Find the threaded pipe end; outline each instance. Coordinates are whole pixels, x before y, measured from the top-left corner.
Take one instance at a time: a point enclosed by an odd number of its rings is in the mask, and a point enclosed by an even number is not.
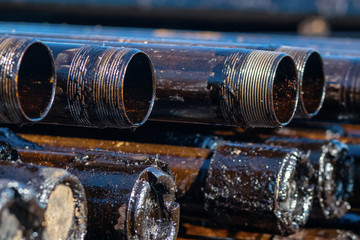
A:
[[[295,114],[295,118],[304,118],[309,119],[318,114],[323,104],[326,92],[325,75],[324,71],[322,58],[318,52],[312,49],[296,47],[291,47],[283,46],[275,50],[280,52],[284,52],[290,55],[293,59],[297,67],[298,77],[299,99],[299,103]]]
[[[225,81],[221,90],[222,100],[221,105],[222,113],[225,118],[230,124],[243,127],[278,127],[287,124],[292,118],[295,112],[298,100],[298,95],[296,67],[291,57],[284,53],[253,50],[255,51],[247,50],[230,55],[225,62],[224,77]]]
[[[80,125],[86,126],[101,127],[135,128],[143,124],[149,116],[154,103],[155,93],[155,83],[153,67],[149,58],[145,53],[137,49],[108,47],[91,45],[85,45],[77,51],[70,68],[67,87],[69,109],[74,120]]]
[[[54,100],[56,83],[55,78],[55,69],[53,57],[48,47],[42,43],[32,38],[2,37],[0,41],[0,100],[3,104],[0,105],[0,122],[20,124],[26,122],[33,122],[42,120],[47,115]]]

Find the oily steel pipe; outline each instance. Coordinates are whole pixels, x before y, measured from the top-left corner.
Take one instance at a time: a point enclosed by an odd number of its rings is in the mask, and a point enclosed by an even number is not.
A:
[[[296,132],[290,137],[285,137],[280,134],[273,132],[267,134],[260,130],[258,131],[247,133],[242,130],[237,134],[228,129],[228,130],[221,131],[214,129],[204,129],[181,128],[181,132],[174,127],[163,128],[164,133],[157,134],[151,130],[156,129],[153,125],[148,128],[144,128],[140,134],[153,136],[148,140],[154,143],[164,143],[176,145],[189,146],[210,149],[215,149],[220,145],[230,140],[235,141],[251,142],[262,143],[287,147],[293,147],[299,149],[308,159],[315,171],[314,178],[316,184],[314,197],[314,201],[310,218],[313,219],[329,219],[339,218],[345,214],[350,208],[349,201],[354,202],[352,195],[354,190],[357,197],[357,187],[360,183],[356,174],[354,168],[359,165],[354,163],[354,157],[357,163],[360,156],[359,145],[354,144],[349,145],[334,139],[313,139],[305,138],[309,135],[316,134],[315,130],[302,131],[302,135]],[[292,128],[282,128],[278,132],[284,132],[288,129],[292,130]],[[147,139],[134,137],[133,139],[145,141]],[[198,131],[197,135],[191,132]]]
[[[213,32],[197,32],[165,30],[163,29],[153,30],[118,28],[102,28],[92,29],[75,26],[74,27],[57,25],[44,26],[33,24],[26,25],[27,29],[20,24],[11,24],[8,26],[3,26],[3,31],[9,31],[16,29],[17,34],[24,34],[32,32],[39,29],[44,34],[51,29],[62,33],[69,32],[76,34],[81,34],[89,33],[96,34],[93,38],[100,38],[99,36],[110,39],[119,39],[123,41],[158,43],[187,44],[212,46],[222,44],[225,46],[233,47],[240,45],[250,48],[256,44],[259,48],[262,44],[281,45],[285,43],[290,46],[314,48],[320,52],[323,58],[325,74],[327,81],[326,86],[327,92],[323,110],[320,113],[319,119],[332,120],[347,120],[355,122],[359,117],[359,107],[360,103],[359,94],[359,63],[360,51],[355,50],[360,47],[360,42],[354,39],[316,38],[280,35],[262,34],[237,34]],[[111,35],[114,37],[104,36],[101,35]]]
[[[166,160],[174,176],[178,190],[177,197],[182,209],[181,215],[183,219],[210,222],[219,226],[244,226],[282,234],[289,234],[295,232],[306,223],[312,205],[313,187],[310,181],[312,173],[311,168],[305,158],[300,158],[300,151],[293,149],[270,147],[265,145],[229,144],[217,147],[214,154],[208,149],[193,148],[103,140],[71,138],[56,136],[32,135],[21,134],[24,138],[50,150],[63,149],[71,150],[98,148],[112,151],[143,154],[150,157],[154,155],[159,159]]]
[[[179,223],[179,205],[174,200],[174,194],[176,187],[171,177],[166,163],[158,159],[150,159],[146,157],[133,154],[124,154],[110,153],[103,151],[62,152],[51,150],[18,149],[24,162],[49,166],[64,168],[69,172],[77,176],[84,186],[87,198],[88,210],[88,225],[86,239],[176,239]]]
[[[32,188],[18,181],[6,179],[0,179],[0,240],[36,239],[40,239],[42,233],[44,228],[44,210],[38,204],[36,198],[36,194]]]
[[[88,32],[85,27],[71,26],[64,26],[52,25],[43,27],[35,24],[29,26],[30,28],[24,29],[16,24],[14,25],[16,34],[40,34],[40,37],[56,37],[53,33],[57,32],[62,34],[62,38],[77,39],[86,39],[94,41],[108,41],[129,43],[150,44],[167,44],[188,46],[192,46],[238,48],[242,48],[283,52],[289,54],[295,61],[297,67],[299,95],[299,103],[295,117],[300,118],[311,118],[317,114],[321,108],[325,95],[325,80],[322,59],[318,52],[308,48],[302,48],[285,46],[281,44],[276,45],[272,44],[236,44],[220,42],[202,41],[183,41],[175,39],[160,39],[156,38],[151,34],[145,34],[149,31],[144,30],[132,31],[125,28],[120,28],[119,31],[114,31],[118,28],[102,30],[94,29],[94,32]],[[134,36],[140,35],[140,38],[134,38]],[[35,29],[40,28],[40,33]],[[5,30],[9,28],[4,26]]]
[[[43,38],[48,41],[57,42],[68,42],[86,44],[100,44],[109,46],[137,48],[147,53],[152,61],[156,72],[157,98],[150,119],[162,121],[188,122],[246,127],[276,127],[285,125],[293,118],[298,102],[298,83],[295,64],[287,54],[283,53],[255,50],[215,48],[188,46],[180,46],[153,44],[135,43],[104,42],[101,38],[89,41],[83,35],[83,39],[49,38]]]
[[[55,72],[53,56],[47,46],[39,41],[32,38],[25,38],[0,36],[0,100],[2,104],[0,106],[0,122],[5,123],[11,123],[20,124],[40,121],[46,116],[50,109],[54,99],[56,82],[55,77]]]
[[[307,157],[314,170],[315,186],[314,199],[312,211],[310,217],[312,220],[321,219],[325,219],[329,220],[333,219],[340,218],[350,209],[349,198],[352,194],[354,186],[354,159],[349,156],[347,145],[337,140],[316,140],[296,138],[290,138],[272,137],[264,141],[265,143],[274,146],[294,147],[302,151]]]
[[[44,222],[41,223],[45,227],[40,237],[42,239],[83,239],[86,232],[86,227],[87,211],[85,193],[84,189],[79,180],[74,176],[62,169],[51,168],[28,164],[17,161],[2,160],[0,163],[0,178],[3,178],[26,183],[26,185],[32,188],[36,194],[36,199],[39,205],[44,211]]]
[[[144,123],[149,116],[154,102],[155,92],[155,83],[154,74],[151,62],[147,55],[140,50],[128,48],[116,48],[94,45],[88,45],[56,43],[48,43],[47,44],[54,56],[57,76],[57,88],[54,103],[48,115],[42,122],[47,123],[85,126],[88,127],[95,127],[136,128]]]

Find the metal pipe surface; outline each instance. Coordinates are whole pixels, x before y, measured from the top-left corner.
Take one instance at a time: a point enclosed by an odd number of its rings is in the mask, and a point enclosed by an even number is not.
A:
[[[155,83],[154,74],[151,62],[146,54],[140,50],[127,48],[116,48],[94,45],[82,45],[58,43],[46,43],[49,47],[54,55],[57,75],[57,89],[53,107],[43,122],[48,123],[94,127],[136,128],[144,123],[150,115],[155,96]]]
[[[350,208],[348,200],[352,195],[354,184],[354,159],[349,156],[347,145],[337,140],[315,140],[300,138],[295,139],[291,138],[272,137],[264,141],[265,143],[274,146],[294,147],[302,151],[307,157],[314,170],[315,182],[316,180],[313,207],[310,217],[312,220],[317,219],[332,219],[341,218]]]
[[[7,37],[1,36],[0,39],[0,100],[2,103],[0,106],[0,122],[5,123],[14,123],[19,124],[31,122],[36,122],[42,120],[47,114],[53,102],[56,84],[55,77],[55,71],[53,57],[47,46],[37,40],[30,38]]]
[[[167,164],[159,159],[151,159],[137,154],[120,154],[103,151],[82,151],[62,152],[51,150],[18,149],[22,157],[23,161],[36,164],[64,168],[69,172],[77,176],[84,186],[87,198],[88,210],[88,225],[86,239],[176,239],[179,223],[179,205],[173,200],[176,186],[168,172]]]
[[[133,35],[131,30],[124,29],[124,31],[117,31],[107,30],[101,31],[95,28],[93,32],[87,31],[85,27],[81,28],[76,26],[61,27],[57,25],[53,25],[47,28],[35,24],[29,26],[33,26],[33,30],[23,29],[15,24],[14,29],[21,28],[17,31],[15,30],[16,34],[31,34],[40,35],[37,37],[53,37],[57,38],[58,35],[54,36],[54,32],[61,33],[62,38],[77,39],[86,39],[96,41],[98,40],[129,43],[150,44],[167,44],[189,46],[215,47],[219,48],[223,47],[232,48],[242,48],[263,50],[284,52],[290,55],[295,61],[297,68],[298,76],[299,98],[299,105],[295,116],[298,118],[311,118],[317,114],[321,108],[325,95],[325,80],[322,59],[318,52],[308,48],[289,47],[282,44],[248,44],[219,42],[203,41],[197,41],[170,39],[161,39],[153,37],[153,34],[147,34],[146,29],[144,32],[133,30]],[[142,36],[138,38],[131,36],[137,34]],[[35,29],[40,28],[41,34]],[[44,31],[46,29],[49,31]]]
[[[229,144],[218,147],[212,155],[211,150],[171,146],[134,143],[102,140],[36,135],[22,135],[27,139],[49,149],[74,149],[72,150],[95,148],[119,152],[137,153],[149,156],[156,154],[158,158],[168,161],[170,168],[174,175],[178,190],[177,198],[181,205],[183,219],[210,222],[217,225],[226,226],[248,227],[281,234],[289,234],[295,232],[306,223],[312,205],[313,187],[310,181],[312,172],[306,159],[301,159],[299,150],[271,147],[265,145]],[[158,150],[163,148],[163,152]]]
[[[213,48],[189,46],[179,46],[155,44],[110,42],[102,37],[94,39],[79,35],[67,38],[48,38],[44,36],[44,40],[56,42],[69,42],[83,44],[100,44],[108,46],[137,48],[147,53],[152,60],[156,73],[157,99],[150,119],[164,121],[187,122],[246,127],[276,127],[285,125],[293,118],[298,102],[298,83],[295,63],[287,54],[267,51],[239,49]]]
[[[0,178],[8,179],[26,183],[26,185],[32,188],[36,194],[36,199],[39,205],[44,211],[44,222],[42,223],[45,227],[40,237],[42,239],[83,239],[86,233],[87,209],[84,189],[80,182],[76,177],[61,169],[50,168],[27,164],[17,161],[3,161],[0,161]]]

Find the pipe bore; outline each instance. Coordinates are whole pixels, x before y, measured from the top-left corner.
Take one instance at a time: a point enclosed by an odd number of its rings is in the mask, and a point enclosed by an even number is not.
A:
[[[127,117],[132,124],[138,125],[142,125],[146,121],[150,114],[152,107],[154,103],[155,91],[155,80],[151,62],[148,56],[142,52],[138,52],[133,56],[128,65],[126,71],[123,84],[124,85],[123,90],[124,106]]]
[[[298,104],[303,104],[304,111],[308,116],[308,118],[317,115],[322,106],[324,100],[325,94],[325,77],[324,75],[322,59],[319,53],[315,52],[312,52],[307,61],[305,65],[304,70],[301,89],[300,90],[300,103]]]
[[[55,83],[54,72],[55,72],[53,60],[51,53],[45,45],[39,42],[35,42],[26,49],[21,60],[18,77],[18,90],[20,106],[26,118],[32,121],[39,121],[46,115],[49,110],[53,100],[55,91]]]
[[[297,106],[298,100],[297,76],[296,72],[296,68],[293,61],[289,56],[285,56],[279,63],[275,73],[273,88],[273,106],[276,118],[280,125],[285,125],[290,122],[294,115]]]
[[[1,58],[0,67],[0,82],[1,86],[0,101],[4,103],[0,108],[0,121],[8,123],[18,123],[40,121],[46,116],[53,102],[55,91],[55,70],[53,57],[47,46],[36,40],[30,38],[2,37],[0,40],[0,54]]]

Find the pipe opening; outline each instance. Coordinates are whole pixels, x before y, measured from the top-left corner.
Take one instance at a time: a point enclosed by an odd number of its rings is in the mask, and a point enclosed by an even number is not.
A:
[[[276,72],[274,80],[273,91],[273,98],[275,115],[279,122],[283,125],[287,124],[292,118],[295,112],[295,109],[297,105],[298,96],[297,93],[297,74],[296,67],[293,61],[289,56],[285,56],[279,63]]]
[[[18,82],[17,86],[20,104],[21,109],[25,117],[32,121],[38,121],[44,118],[49,110],[53,101],[55,90],[55,72],[53,58],[49,49],[43,44],[39,42],[35,42],[28,47],[24,53],[20,65],[18,75]]]
[[[127,67],[126,72],[124,79],[123,95],[124,99],[124,105],[126,114],[129,120],[133,124],[140,125],[145,122],[150,114],[154,102],[155,92],[155,80],[151,61],[150,60],[147,55],[141,52],[137,52],[132,58]]]
[[[316,115],[320,109],[322,105],[324,99],[325,93],[325,78],[323,69],[323,65],[321,56],[317,52],[313,52],[309,57],[304,68],[303,80],[302,81],[302,89],[300,89],[300,98],[303,105],[310,117]]]

